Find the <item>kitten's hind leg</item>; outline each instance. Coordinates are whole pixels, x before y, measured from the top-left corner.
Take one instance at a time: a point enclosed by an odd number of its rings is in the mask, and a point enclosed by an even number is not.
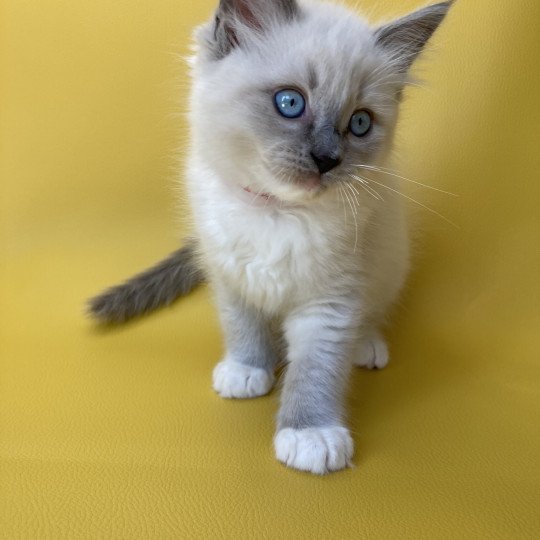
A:
[[[357,366],[369,369],[382,369],[388,364],[389,358],[388,348],[384,339],[378,330],[372,330],[364,335],[359,342],[358,348],[355,354],[354,363]]]
[[[226,344],[227,351],[224,359],[215,366],[213,373],[213,388],[223,398],[252,398],[267,394],[271,389],[275,381],[274,370],[277,358],[273,346],[268,321],[262,314],[251,308],[245,306],[230,293],[220,292],[218,296],[218,303]]]

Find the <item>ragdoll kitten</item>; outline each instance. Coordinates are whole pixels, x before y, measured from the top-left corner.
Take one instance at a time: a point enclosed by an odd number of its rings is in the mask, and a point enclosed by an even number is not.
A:
[[[451,1],[429,6],[398,20],[373,28],[341,6],[292,0],[222,0],[213,19],[196,31],[196,53],[192,61],[191,140],[187,187],[194,218],[194,239],[157,266],[90,301],[92,315],[104,321],[121,321],[167,303],[188,292],[199,282],[209,281],[215,293],[226,342],[226,355],[213,371],[213,388],[224,398],[252,398],[269,393],[275,381],[274,372],[280,353],[271,328],[278,324],[287,364],[274,442],[277,459],[291,467],[320,474],[344,468],[352,462],[353,442],[344,420],[344,394],[351,365],[383,368],[388,360],[387,348],[378,328],[401,289],[408,269],[408,245],[404,211],[399,197],[393,196],[396,178],[391,175],[373,177],[375,168],[386,166],[397,118],[399,101],[411,64],[446,14]]]

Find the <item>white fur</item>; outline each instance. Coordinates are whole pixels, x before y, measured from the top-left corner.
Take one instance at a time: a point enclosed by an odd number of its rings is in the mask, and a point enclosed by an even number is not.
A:
[[[293,468],[318,474],[323,474],[350,466],[353,453],[353,442],[347,429],[340,426],[332,426],[334,427],[297,429],[286,428],[279,431],[276,435],[274,441],[275,450],[277,459],[288,466]]]
[[[382,369],[388,364],[389,358],[388,348],[383,338],[378,332],[375,331],[360,341],[359,348],[354,359],[355,365],[369,369]]]
[[[194,158],[190,168],[190,187],[195,219],[205,264],[212,279],[236,291],[251,304],[271,315],[283,313],[317,298],[331,298],[337,296],[353,279],[366,318],[380,321],[400,290],[408,267],[407,233],[403,210],[397,199],[389,198],[377,208],[372,208],[373,202],[366,199],[354,222],[351,216],[347,216],[337,197],[328,195],[325,200],[315,201],[309,206],[278,206],[274,203],[253,202],[253,195],[246,193],[238,186],[229,186],[214,172],[207,169]],[[370,234],[369,239],[364,236],[367,228]],[[357,297],[349,300],[357,305]]]
[[[273,374],[263,369],[242,364],[226,358],[215,366],[213,374],[213,388],[221,397],[228,398],[251,398],[261,396],[266,394],[271,390],[275,379]]]
[[[238,49],[219,62],[210,62],[201,55],[195,56],[193,71],[194,80],[191,106],[192,146],[188,170],[188,189],[204,263],[212,281],[236,290],[248,303],[270,314],[282,314],[316,298],[337,296],[347,287],[356,289],[361,305],[365,318],[380,322],[402,286],[408,267],[407,229],[401,200],[389,189],[398,189],[396,177],[383,177],[388,190],[379,189],[385,201],[378,201],[359,186],[352,209],[334,187],[315,200],[304,190],[284,184],[272,176],[260,161],[260,141],[252,142],[248,113],[237,103],[248,81],[295,80],[304,64],[315,61],[323,66],[325,96],[342,104],[345,121],[358,104],[350,101],[354,86],[366,81],[365,100],[377,111],[385,141],[378,154],[377,165],[386,165],[397,113],[392,87],[397,83],[384,71],[381,56],[373,47],[371,34],[366,23],[340,6],[310,2],[304,5],[306,20],[293,26],[278,26],[265,36],[266,56],[260,60],[262,44],[254,43],[254,52]],[[279,202],[255,196],[259,190],[279,196]],[[294,55],[290,54],[290,43],[299,44]],[[247,193],[242,189],[249,185],[254,193]],[[299,57],[288,66],[290,57]]]
[[[216,63],[200,52],[193,60],[194,81],[191,104],[192,144],[188,167],[188,189],[203,265],[213,287],[230,289],[245,303],[270,317],[293,318],[296,312],[310,312],[309,320],[302,319],[296,329],[316,332],[317,324],[327,324],[334,305],[348,313],[358,313],[359,328],[379,325],[402,287],[408,268],[408,245],[404,211],[400,198],[391,191],[398,189],[396,177],[384,176],[385,189],[371,185],[382,194],[381,201],[358,184],[357,193],[341,193],[334,184],[319,194],[280,180],[265,163],[265,153],[272,145],[241,97],[257,91],[256,84],[296,83],[307,64],[314,63],[319,67],[319,86],[325,90],[318,98],[313,97],[314,107],[339,106],[341,127],[345,128],[352,112],[365,103],[376,112],[378,121],[369,140],[363,144],[374,144],[371,164],[386,165],[397,115],[395,95],[405,76],[393,77],[374,45],[372,35],[366,24],[339,6],[312,3],[304,5],[305,18],[288,26],[275,26],[263,38],[253,37],[247,49],[238,48]],[[332,425],[318,428],[282,429],[275,438],[276,458],[292,467],[320,474],[349,466],[354,446],[346,428]],[[223,397],[252,397],[269,392],[274,379],[268,372],[225,360],[214,370],[214,388]],[[358,362],[369,367],[383,367],[387,361],[386,345],[377,337],[367,342]],[[290,354],[309,348],[308,333],[304,344],[300,338]],[[362,150],[360,140],[346,140],[351,153]],[[355,97],[359,88],[363,89],[361,102]],[[270,193],[271,197],[257,197],[258,192]]]

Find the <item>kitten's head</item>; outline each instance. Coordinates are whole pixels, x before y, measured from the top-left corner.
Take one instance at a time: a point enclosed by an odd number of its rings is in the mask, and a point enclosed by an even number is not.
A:
[[[444,17],[450,5],[449,1],[430,6],[383,26],[372,28],[351,12],[339,6],[320,3],[299,3],[295,0],[221,0],[214,18],[197,31],[198,50],[194,65],[194,81],[192,97],[192,121],[197,152],[227,181],[238,186],[270,194],[284,201],[294,202],[307,201],[349,177],[357,164],[376,165],[389,150],[397,117],[398,103],[411,64]]]

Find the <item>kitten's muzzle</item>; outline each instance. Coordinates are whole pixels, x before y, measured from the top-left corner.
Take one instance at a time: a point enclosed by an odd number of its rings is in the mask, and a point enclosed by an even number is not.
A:
[[[322,154],[318,155],[312,152],[311,151],[311,156],[321,174],[328,172],[339,165],[342,162],[341,157],[335,157],[328,155]]]

